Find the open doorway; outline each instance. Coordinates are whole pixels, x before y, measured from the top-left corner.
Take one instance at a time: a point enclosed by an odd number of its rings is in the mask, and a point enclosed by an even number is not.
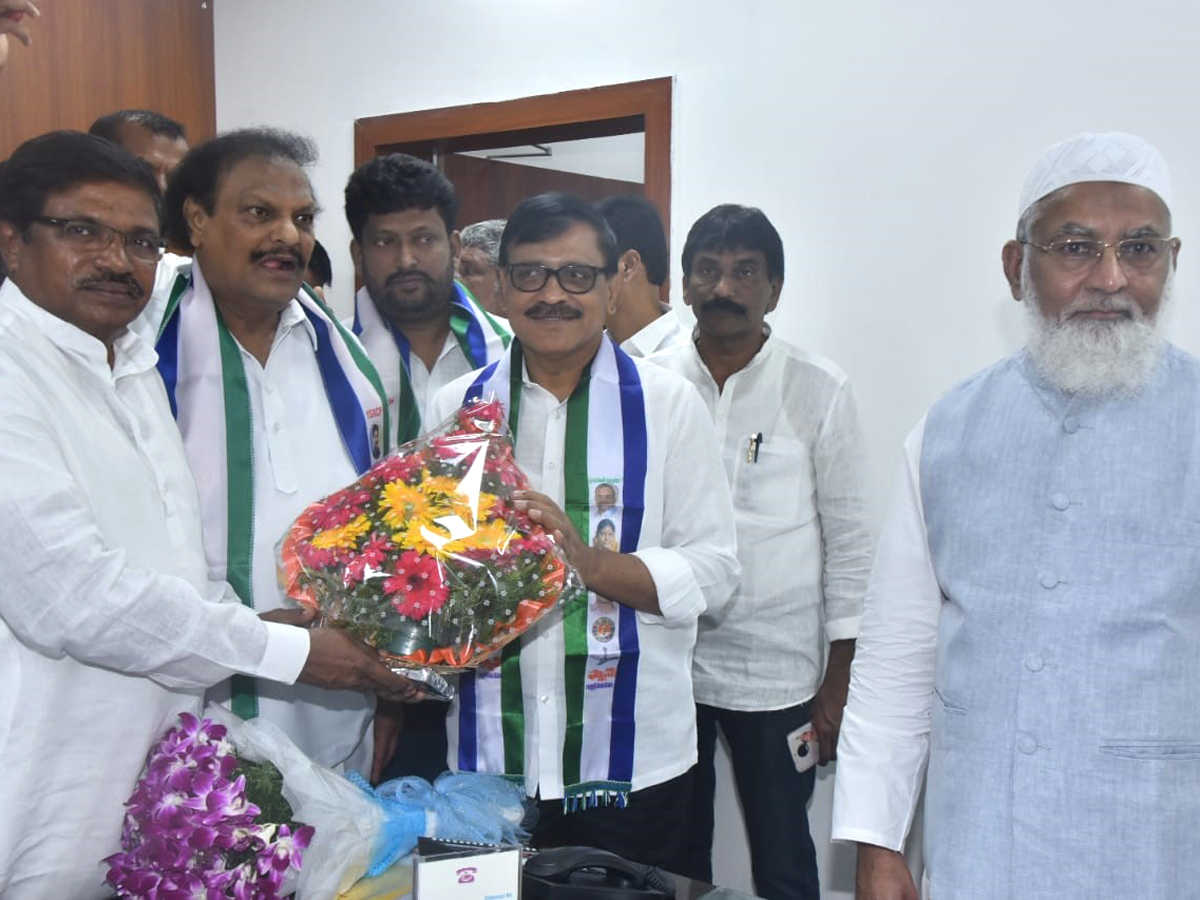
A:
[[[357,166],[382,153],[404,152],[435,162],[456,186],[460,199],[460,224],[490,218],[504,218],[525,197],[548,190],[568,190],[594,200],[627,192],[644,196],[657,206],[669,235],[670,206],[671,78],[664,78],[504,101],[371,117],[355,120],[355,162]],[[613,170],[614,157],[638,156],[637,140],[640,144],[641,166]]]

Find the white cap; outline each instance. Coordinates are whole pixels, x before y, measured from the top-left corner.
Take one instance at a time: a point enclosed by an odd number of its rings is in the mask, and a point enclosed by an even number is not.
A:
[[[1157,149],[1139,137],[1124,133],[1112,132],[1099,134],[1085,133],[1058,143],[1048,148],[1034,165],[1027,176],[1021,193],[1019,216],[1038,200],[1063,187],[1081,182],[1121,182],[1145,187],[1157,194],[1169,208],[1171,200],[1170,178],[1165,160]]]

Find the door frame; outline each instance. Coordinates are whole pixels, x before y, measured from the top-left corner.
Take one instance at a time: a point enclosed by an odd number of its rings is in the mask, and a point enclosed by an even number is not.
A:
[[[673,77],[653,79],[509,100],[358,118],[354,126],[356,168],[376,156],[393,152],[438,154],[642,132],[644,136],[644,196],[658,207],[668,236],[670,232],[670,176],[672,99]]]

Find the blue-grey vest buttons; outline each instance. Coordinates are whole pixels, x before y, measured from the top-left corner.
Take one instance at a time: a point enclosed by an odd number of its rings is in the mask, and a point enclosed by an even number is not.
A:
[[[1073,417],[1069,416],[1063,420],[1062,427],[1065,432],[1069,434],[1073,434],[1078,430],[1079,426],[1078,421]]]
[[[1065,494],[1057,493],[1052,496],[1052,503],[1055,509],[1062,511],[1067,509],[1070,505],[1070,500]]]
[[[1059,582],[1059,578],[1053,574],[1049,573],[1043,573],[1040,577],[1040,583],[1044,588],[1049,589],[1056,587]]]
[[[1025,658],[1024,664],[1027,669],[1032,672],[1040,672],[1044,667],[1044,660],[1039,655],[1031,654]]]
[[[1022,754],[1031,755],[1037,751],[1037,743],[1035,739],[1027,734],[1023,734],[1018,739],[1017,746]]]

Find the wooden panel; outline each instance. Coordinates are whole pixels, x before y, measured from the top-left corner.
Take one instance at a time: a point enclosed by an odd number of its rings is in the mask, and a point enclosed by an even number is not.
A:
[[[457,154],[441,157],[443,171],[455,186],[460,202],[458,224],[459,228],[485,219],[506,218],[519,203],[530,196],[549,191],[568,191],[593,201],[620,194],[643,195],[643,186],[639,183],[603,178]]]
[[[33,23],[34,46],[11,45],[8,64],[0,73],[0,158],[7,157],[20,142],[51,130],[66,128],[86,130],[97,116],[123,108],[150,108],[183,122],[193,145],[215,134],[215,95],[212,10],[213,0],[53,0],[51,0],[40,5],[42,16]]]
[[[670,234],[670,159],[672,78],[663,78],[512,100],[362,118],[355,122],[355,157],[357,166],[382,153],[398,150],[423,153],[508,147],[518,144],[617,134],[643,132],[645,142],[644,195],[656,205]]]

